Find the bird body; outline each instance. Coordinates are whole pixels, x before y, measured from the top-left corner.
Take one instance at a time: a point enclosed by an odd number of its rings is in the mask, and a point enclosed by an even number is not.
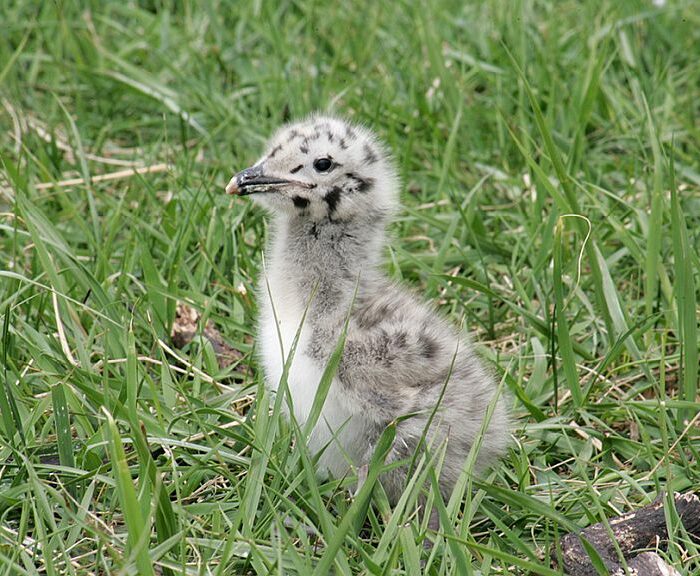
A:
[[[492,378],[475,355],[469,340],[432,308],[406,289],[387,278],[380,268],[386,223],[398,208],[398,180],[387,153],[369,131],[336,118],[315,117],[283,128],[272,138],[265,155],[254,166],[235,175],[226,191],[243,195],[250,194],[272,214],[272,235],[259,288],[260,321],[258,345],[268,387],[277,391],[288,361],[287,385],[295,419],[303,427],[309,416],[324,370],[344,332],[345,340],[340,362],[308,442],[310,451],[319,453],[318,470],[340,478],[352,467],[367,464],[383,429],[398,417],[413,414],[398,424],[395,442],[387,458],[388,462],[410,459],[424,435],[434,445],[447,444],[439,483],[446,498],[463,469],[468,452],[477,439],[490,403],[494,407],[480,442],[479,467],[489,464],[504,451],[508,436],[507,413]],[[382,482],[392,501],[398,499],[405,481],[406,466],[400,466],[382,476]]]

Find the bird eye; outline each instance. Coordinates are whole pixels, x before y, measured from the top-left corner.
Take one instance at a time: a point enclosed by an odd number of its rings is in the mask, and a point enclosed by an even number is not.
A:
[[[330,170],[332,166],[332,162],[329,158],[320,158],[315,160],[313,164],[314,168],[317,172],[326,172]]]

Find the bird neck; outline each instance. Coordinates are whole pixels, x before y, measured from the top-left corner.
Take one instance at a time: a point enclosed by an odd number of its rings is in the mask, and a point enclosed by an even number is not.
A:
[[[378,277],[382,249],[385,243],[384,224],[376,219],[364,221],[353,220],[343,221],[327,219],[315,222],[305,218],[293,217],[274,221],[275,231],[271,245],[269,266],[295,290],[300,298],[307,302],[312,293],[311,308],[328,315],[335,308],[341,315],[346,313],[356,291],[362,292],[362,287],[369,285]]]

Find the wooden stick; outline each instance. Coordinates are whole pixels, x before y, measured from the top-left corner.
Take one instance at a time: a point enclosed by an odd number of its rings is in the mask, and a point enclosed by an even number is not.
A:
[[[665,510],[666,499],[663,495],[651,504],[633,512],[612,519],[608,522],[615,540],[610,538],[609,533],[604,524],[600,523],[590,526],[579,533],[569,533],[561,540],[561,547],[564,572],[570,576],[597,576],[597,572],[581,542],[582,537],[595,548],[610,572],[615,576],[625,574],[617,553],[615,543],[619,547],[630,569],[636,569],[638,575],[653,576],[673,576],[678,573],[654,552],[636,553],[641,550],[656,547],[660,549],[665,548],[668,537]],[[692,535],[700,538],[700,499],[694,494],[674,494],[675,508],[687,532]]]
[[[132,168],[105,174],[96,175],[91,178],[91,182],[95,183],[126,178],[141,174],[154,173],[167,171],[171,166],[166,163],[153,164],[154,165],[137,168]],[[80,185],[85,183],[85,178],[75,178],[56,182],[47,182],[36,184],[35,188],[39,190],[47,189],[55,187],[66,187]]]

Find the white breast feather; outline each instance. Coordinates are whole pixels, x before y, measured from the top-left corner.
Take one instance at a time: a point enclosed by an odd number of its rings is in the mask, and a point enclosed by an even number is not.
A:
[[[274,391],[278,390],[282,377],[285,363],[290,354],[295,337],[301,326],[298,342],[291,363],[287,379],[287,384],[297,422],[302,428],[310,413],[323,372],[323,367],[305,353],[310,331],[307,324],[302,325],[305,302],[281,276],[281,271],[274,268],[268,271],[267,281],[261,287],[261,305],[259,341],[267,386]],[[338,395],[339,383],[334,380],[308,444],[310,451],[315,454],[328,445],[320,459],[318,467],[320,472],[329,471],[336,477],[342,477],[349,468],[348,459],[354,460],[368,448],[363,445],[363,419],[356,414],[352,418],[346,402]],[[283,410],[288,414],[287,403],[283,402]]]

